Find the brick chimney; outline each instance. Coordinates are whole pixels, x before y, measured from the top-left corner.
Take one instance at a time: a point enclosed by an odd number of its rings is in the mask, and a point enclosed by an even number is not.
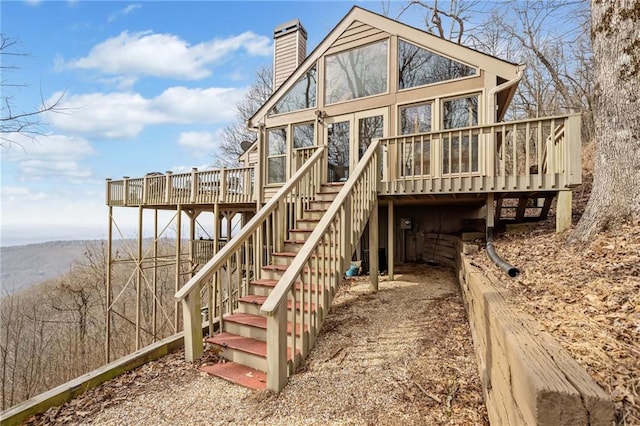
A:
[[[280,86],[297,68],[304,60],[306,56],[306,51],[307,33],[298,19],[293,19],[276,27],[274,31],[274,53],[273,82],[273,91],[277,90]]]

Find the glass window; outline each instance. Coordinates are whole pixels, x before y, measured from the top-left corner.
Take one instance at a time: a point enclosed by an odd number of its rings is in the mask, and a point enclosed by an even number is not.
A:
[[[310,70],[306,72],[269,112],[269,116],[277,114],[312,108],[316,107],[316,99],[317,77],[316,64]]]
[[[268,137],[267,178],[267,183],[280,183],[285,181],[286,153],[286,128],[280,128],[276,129],[269,129],[267,133]]]
[[[443,173],[456,173],[477,172],[479,167],[478,158],[478,133],[474,130],[467,131],[452,132],[450,137],[443,137],[442,142],[443,164]],[[453,129],[474,126],[478,125],[478,102],[479,96],[475,96],[460,98],[444,101],[442,110],[443,118],[443,129]]]
[[[474,126],[478,124],[478,102],[479,96],[474,96],[449,100],[443,102],[442,117],[443,115],[443,128],[447,129]]]
[[[382,115],[360,118],[358,122],[358,143],[359,159],[361,159],[364,153],[374,139],[383,137],[384,127],[384,119]]]
[[[410,134],[431,132],[432,108],[432,103],[425,103],[427,104],[413,105],[400,108],[400,124],[401,128],[400,131],[402,135]]]
[[[349,159],[350,137],[350,121],[331,123],[327,127],[328,139],[328,143],[327,147],[329,182],[345,182],[349,176]]]
[[[293,125],[293,144],[294,148],[302,148],[311,147],[315,145],[314,140],[314,123],[313,122],[307,123]]]
[[[476,69],[461,63],[437,54],[400,39],[398,52],[399,74],[399,88],[402,89],[425,85],[438,82],[460,78],[476,74]]]
[[[387,92],[387,61],[387,40],[378,42],[326,57],[325,76],[325,87],[326,103],[330,104]]]
[[[430,174],[430,139],[423,137],[417,136],[403,139],[401,143],[401,150],[403,162],[403,166],[400,171],[402,176],[413,176],[426,175]],[[431,132],[432,114],[432,103],[406,106],[400,108],[400,133],[403,135]]]

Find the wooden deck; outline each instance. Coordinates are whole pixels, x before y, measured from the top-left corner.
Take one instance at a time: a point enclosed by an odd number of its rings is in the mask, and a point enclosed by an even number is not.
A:
[[[581,158],[580,115],[570,115],[518,121],[386,138],[380,140],[381,150],[381,179],[378,186],[379,197],[406,198],[448,196],[493,193],[512,193],[555,192],[581,184]],[[107,206],[141,206],[167,208],[179,205],[246,204],[255,203],[257,198],[255,167],[200,171],[193,169],[191,173],[173,174],[150,174],[142,178],[107,179]],[[269,191],[262,188],[264,201],[268,200],[274,188]]]

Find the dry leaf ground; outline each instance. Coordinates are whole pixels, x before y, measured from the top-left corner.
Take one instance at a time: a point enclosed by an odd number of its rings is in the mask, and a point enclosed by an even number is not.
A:
[[[254,392],[200,373],[195,366],[184,362],[179,352],[126,374],[32,421],[33,424],[163,425],[267,424],[308,425],[345,424],[361,425],[436,424],[482,425],[488,422],[466,316],[453,272],[447,269],[407,266],[391,281],[382,280],[379,293],[370,293],[366,277],[346,281],[338,294],[313,351],[299,372],[291,378],[287,387],[278,395],[267,392]]]

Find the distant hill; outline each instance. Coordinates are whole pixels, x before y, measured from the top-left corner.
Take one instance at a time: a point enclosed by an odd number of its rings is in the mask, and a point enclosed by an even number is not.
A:
[[[38,283],[58,277],[67,272],[74,261],[80,259],[85,251],[87,246],[93,244],[99,244],[101,240],[75,240],[73,241],[53,241],[44,243],[5,247],[0,247],[0,284],[3,290],[0,296],[27,288]]]

